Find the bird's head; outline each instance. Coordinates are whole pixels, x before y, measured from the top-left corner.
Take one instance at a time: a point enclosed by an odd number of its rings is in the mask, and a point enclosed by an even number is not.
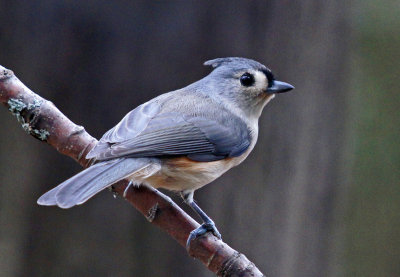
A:
[[[248,114],[259,117],[264,106],[273,98],[275,94],[289,91],[294,88],[292,85],[275,79],[270,69],[258,62],[250,59],[234,57],[220,58],[207,61],[203,64],[213,66],[214,70],[203,80],[208,83],[212,94],[216,93],[223,99],[231,102],[236,106],[240,108]]]

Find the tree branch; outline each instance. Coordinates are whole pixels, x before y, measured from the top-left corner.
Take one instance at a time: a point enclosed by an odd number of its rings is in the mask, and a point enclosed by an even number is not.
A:
[[[37,95],[28,88],[9,70],[0,65],[0,100],[18,120],[21,124],[24,130],[34,137],[49,144],[59,152],[72,158],[84,167],[88,167],[92,161],[85,159],[86,155],[98,141],[88,134],[83,127],[75,124],[71,121],[56,108],[53,103]],[[142,186],[137,188],[130,188],[125,199],[144,215],[148,221],[164,230],[179,243],[185,247],[188,236],[191,231],[200,225],[188,215],[168,197],[156,190]],[[188,250],[189,255],[200,260],[208,269],[220,276],[264,276],[253,263],[249,261],[246,257],[209,233],[194,240]],[[129,182],[124,180],[113,185],[113,190],[121,195]]]

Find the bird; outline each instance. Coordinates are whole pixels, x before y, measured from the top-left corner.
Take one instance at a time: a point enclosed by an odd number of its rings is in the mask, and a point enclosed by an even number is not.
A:
[[[226,57],[206,61],[204,65],[212,67],[212,71],[205,77],[183,88],[160,95],[130,111],[117,125],[105,133],[91,151],[86,155],[86,159],[92,159],[94,164],[42,195],[36,202],[40,205],[68,208],[82,204],[96,194],[122,179],[130,180],[123,196],[130,187],[143,185],[178,192],[186,203],[199,215],[203,223],[189,234],[187,241],[188,246],[193,239],[211,231],[218,239],[222,238],[214,222],[199,206],[193,198],[195,190],[209,184],[230,169],[244,161],[255,146],[258,136],[258,122],[263,109],[277,94],[287,92],[295,88],[288,83],[276,80],[270,69],[255,60],[237,57]]]

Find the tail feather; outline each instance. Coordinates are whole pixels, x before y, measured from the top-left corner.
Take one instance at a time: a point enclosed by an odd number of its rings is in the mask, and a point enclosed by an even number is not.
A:
[[[39,205],[43,205],[48,206],[57,205],[57,201],[56,197],[59,191],[65,187],[72,184],[79,185],[77,184],[83,185],[90,181],[94,176],[101,173],[102,171],[107,170],[110,165],[110,162],[105,162],[103,163],[99,163],[92,166],[82,171],[76,175],[70,178],[51,190],[44,194],[39,198],[37,202]]]
[[[83,203],[102,190],[116,182],[125,178],[132,174],[134,172],[149,164],[150,159],[137,159],[122,158],[103,162],[96,164],[86,169],[57,186],[40,197],[37,202],[40,205],[45,205],[47,206],[56,205],[62,208],[69,208]]]

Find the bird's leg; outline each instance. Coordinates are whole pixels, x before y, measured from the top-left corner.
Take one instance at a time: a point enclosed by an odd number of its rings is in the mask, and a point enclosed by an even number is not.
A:
[[[131,185],[132,186],[133,185],[133,181],[131,180],[130,180],[123,193],[123,197],[126,198],[127,193]]]
[[[181,195],[185,202],[187,204],[200,216],[203,221],[203,222],[199,227],[192,231],[191,232],[187,240],[186,247],[189,248],[191,241],[196,238],[206,233],[207,232],[211,232],[219,239],[221,239],[221,235],[219,231],[217,229],[212,219],[198,206],[196,202],[194,202],[193,197],[194,192],[192,191],[188,193],[186,193],[182,192]]]
[[[195,212],[202,218],[203,222],[203,224],[198,228],[191,232],[191,234],[198,234],[194,236],[196,237],[199,236],[203,234],[208,231],[211,231],[217,238],[221,239],[221,235],[219,231],[217,229],[213,221],[209,216],[208,218],[207,214],[193,201],[189,204]],[[205,229],[205,232],[201,232],[202,229]]]

